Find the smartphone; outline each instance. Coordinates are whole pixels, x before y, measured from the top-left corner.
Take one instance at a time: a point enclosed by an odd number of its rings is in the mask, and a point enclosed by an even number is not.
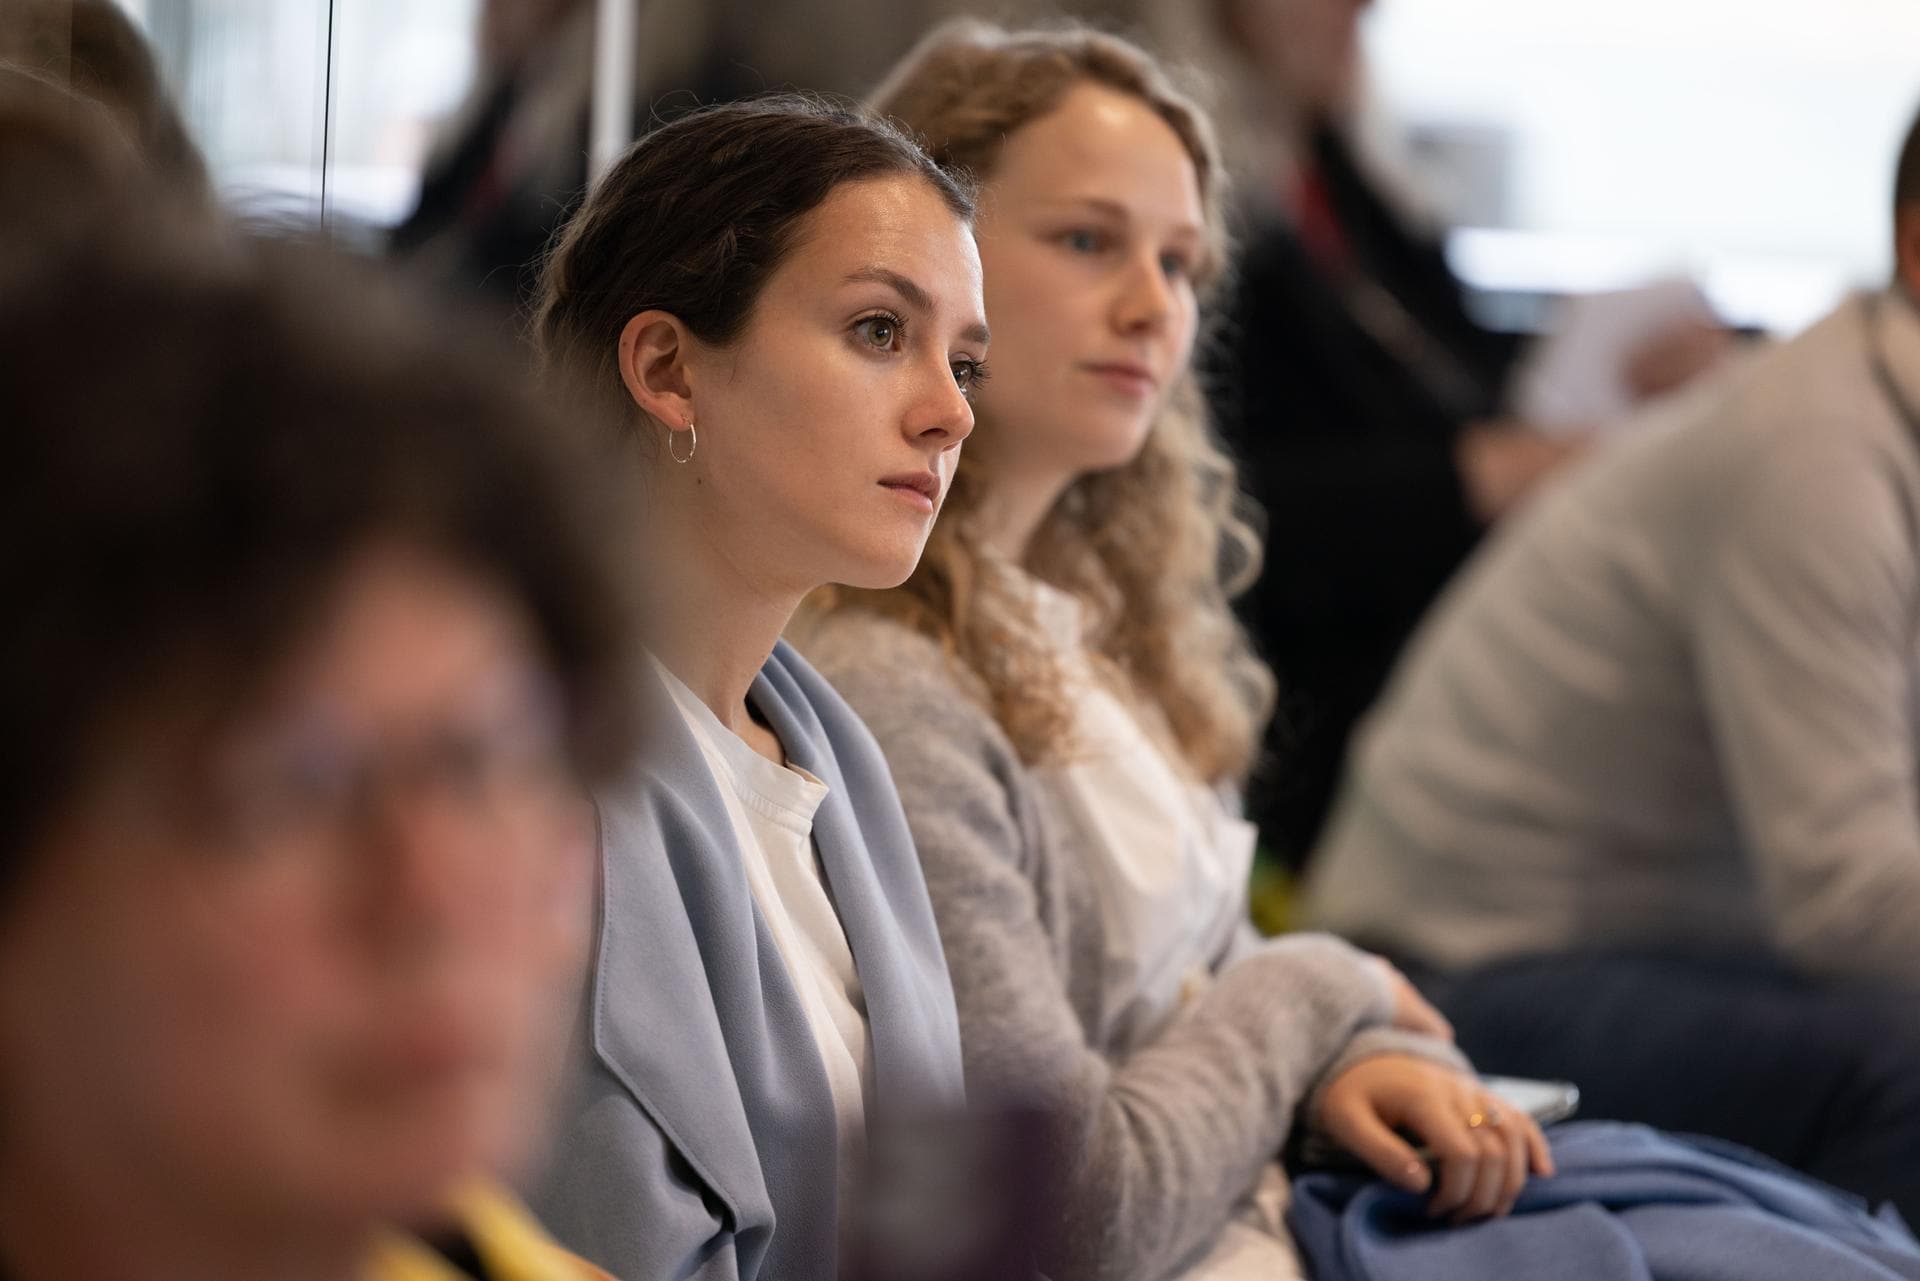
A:
[[[1581,1093],[1576,1085],[1564,1081],[1498,1076],[1482,1076],[1481,1086],[1512,1108],[1526,1114],[1542,1127],[1568,1119],[1578,1111]]]
[[[1500,1076],[1481,1076],[1483,1088],[1514,1110],[1526,1114],[1543,1127],[1568,1119],[1577,1112],[1580,1100],[1579,1088],[1571,1082]],[[1364,1170],[1368,1168],[1359,1158],[1322,1134],[1312,1132],[1299,1143],[1296,1161],[1302,1169]],[[1416,1144],[1415,1152],[1420,1159],[1431,1164],[1434,1156],[1425,1146]],[[1403,1132],[1402,1137],[1413,1143],[1414,1137]]]

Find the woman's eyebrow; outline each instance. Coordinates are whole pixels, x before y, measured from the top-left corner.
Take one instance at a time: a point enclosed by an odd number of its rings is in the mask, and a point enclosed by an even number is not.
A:
[[[893,289],[913,308],[930,315],[937,314],[938,309],[932,297],[925,289],[910,278],[894,270],[876,265],[870,265],[849,272],[842,283],[878,283]],[[985,344],[989,343],[989,332],[985,323],[975,323],[964,330],[962,336],[977,343]]]
[[[1131,221],[1131,214],[1126,205],[1111,199],[1095,195],[1061,195],[1039,199],[1036,203],[1055,212],[1066,210],[1089,212],[1124,223]]]
[[[876,283],[886,285],[902,296],[909,305],[919,310],[930,313],[936,310],[932,297],[927,291],[907,276],[885,267],[871,265],[851,271],[842,283]]]
[[[1056,216],[1067,211],[1092,214],[1129,228],[1135,225],[1136,219],[1133,210],[1121,202],[1095,195],[1072,195],[1045,199],[1036,202],[1046,213]],[[1205,236],[1204,227],[1197,223],[1182,221],[1171,228],[1171,236],[1182,239],[1202,240]]]

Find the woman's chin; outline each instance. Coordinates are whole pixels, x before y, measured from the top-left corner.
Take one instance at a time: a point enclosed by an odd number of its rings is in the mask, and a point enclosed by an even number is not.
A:
[[[484,1096],[477,1092],[473,1098],[445,1102],[425,1101],[415,1115],[397,1118],[379,1134],[354,1133],[342,1126],[343,1137],[358,1139],[337,1149],[334,1166],[340,1186],[353,1188],[363,1210],[379,1217],[406,1219],[444,1209],[449,1193],[475,1179],[502,1178],[525,1168],[544,1140],[544,1115],[529,1108],[524,1097],[509,1097],[491,1092]]]
[[[919,564],[924,544],[924,539],[914,541],[910,546],[875,549],[848,566],[846,571],[834,580],[840,585],[854,589],[880,591],[898,587],[907,581]]]

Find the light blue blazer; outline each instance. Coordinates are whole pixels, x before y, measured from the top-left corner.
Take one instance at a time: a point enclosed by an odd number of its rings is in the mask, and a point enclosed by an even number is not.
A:
[[[751,896],[718,783],[664,688],[649,680],[651,739],[622,780],[598,794],[602,872],[598,930],[586,1004],[572,1055],[573,1087],[549,1169],[529,1198],[557,1239],[625,1281],[835,1281],[837,1128],[825,1069],[776,945]],[[813,829],[827,880],[851,947],[871,1023],[872,1111],[955,1107],[962,1102],[961,1052],[952,992],[922,874],[888,769],[870,733],[829,685],[785,642],[779,643],[751,689],[751,704],[778,736],[790,759],[828,785]]]

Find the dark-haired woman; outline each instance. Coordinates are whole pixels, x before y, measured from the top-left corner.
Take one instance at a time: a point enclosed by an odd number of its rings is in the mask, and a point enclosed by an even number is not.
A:
[[[664,126],[633,147],[571,223],[548,268],[536,332],[555,389],[619,417],[645,509],[649,552],[642,573],[655,616],[672,624],[651,639],[651,695],[667,726],[630,779],[599,791],[603,887],[594,977],[578,1056],[579,1096],[538,1205],[561,1238],[619,1276],[832,1281],[838,1229],[870,1112],[933,1109],[960,1101],[961,1059],[952,994],[923,879],[887,768],[865,727],[779,635],[803,597],[827,583],[890,588],[913,571],[973,420],[968,398],[987,345],[970,195],[892,128],[800,99],[782,99],[709,109]]]
[[[575,708],[623,708],[628,632],[613,604],[620,590],[550,423],[514,382],[428,329],[433,320],[340,278],[341,264],[171,230],[146,194],[136,226],[14,271],[0,315],[0,368],[8,465],[0,475],[0,901],[0,1273],[12,1281],[579,1281],[599,1274],[559,1252],[493,1185],[522,1172],[543,1129],[586,933],[592,828],[574,777],[598,778],[627,753],[623,736],[589,734]],[[101,316],[113,317],[115,357],[98,359]]]

